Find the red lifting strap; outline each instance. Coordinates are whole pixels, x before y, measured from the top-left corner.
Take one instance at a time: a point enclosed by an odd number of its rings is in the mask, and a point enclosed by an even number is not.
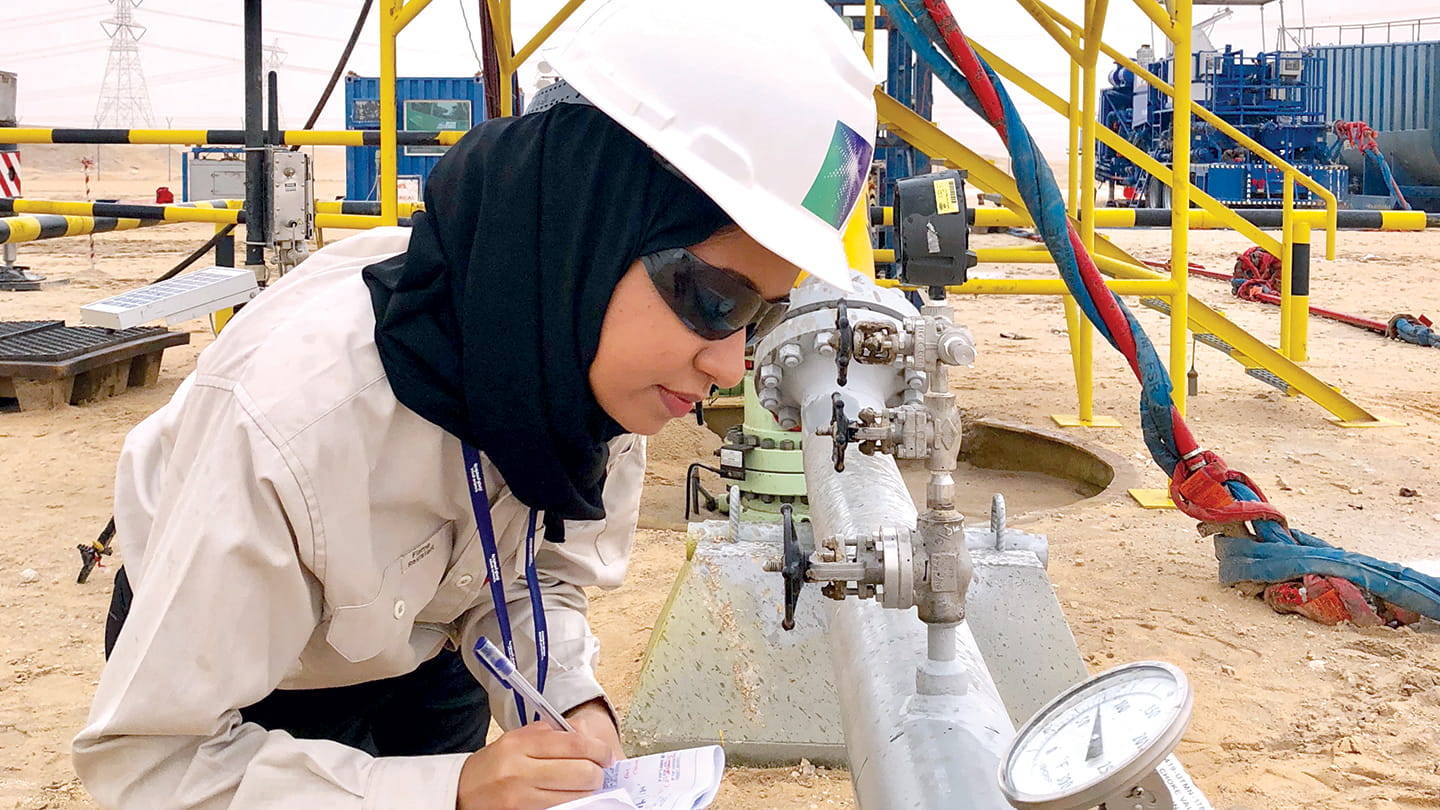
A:
[[[1269,520],[1286,527],[1286,520],[1283,514],[1266,500],[1262,491],[1243,473],[1232,470],[1212,451],[1203,451],[1197,459],[1190,462],[1182,461],[1172,476],[1170,490],[1171,499],[1182,512],[1204,522],[1224,523]],[[1229,481],[1239,482],[1253,490],[1262,500],[1256,501],[1239,501],[1232,496],[1225,485]],[[1197,462],[1201,465],[1192,470],[1188,468]]]

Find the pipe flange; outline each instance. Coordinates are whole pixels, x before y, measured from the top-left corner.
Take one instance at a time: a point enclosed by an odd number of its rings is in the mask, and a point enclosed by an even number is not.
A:
[[[883,526],[876,534],[876,547],[880,553],[883,572],[881,602],[885,608],[906,609],[914,605],[914,573],[913,550],[910,530]]]

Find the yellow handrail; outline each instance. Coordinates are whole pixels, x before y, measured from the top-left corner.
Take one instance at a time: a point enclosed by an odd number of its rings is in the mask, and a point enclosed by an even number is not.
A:
[[[1071,105],[971,38],[971,45],[998,74],[1025,90],[1044,104],[1062,115],[1068,116]],[[1221,203],[1198,189],[1192,189],[1193,199],[1202,209],[1271,252],[1280,251],[1280,242],[1262,231],[1256,226],[1239,218]],[[1106,127],[1097,127],[1095,133],[1100,140],[1150,174],[1173,186],[1173,172],[1148,154]]]
[[[1154,0],[1134,0],[1135,5],[1144,13],[1145,13],[1167,39],[1174,40],[1176,32],[1175,26],[1171,19],[1167,10]],[[1051,15],[1054,16],[1053,9]]]
[[[1233,126],[1194,100],[1189,98],[1188,104],[1192,113],[1243,145],[1252,152],[1277,169],[1294,171],[1298,182],[1313,192],[1325,202],[1327,214],[1327,258],[1334,260],[1336,235],[1338,228],[1338,201],[1333,193],[1286,161]],[[1102,43],[1102,51],[1132,73],[1174,100],[1178,94],[1173,87],[1110,46]],[[1073,31],[1080,29],[1077,24],[1040,0],[1027,0],[1044,8],[1057,22]],[[1149,0],[1136,0],[1138,5]],[[1182,72],[1176,69],[1176,77],[1180,76]]]

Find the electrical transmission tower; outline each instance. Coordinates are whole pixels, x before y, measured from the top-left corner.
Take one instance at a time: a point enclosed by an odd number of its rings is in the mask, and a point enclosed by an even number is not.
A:
[[[110,39],[106,71],[95,116],[95,126],[120,128],[153,126],[153,116],[150,99],[140,60],[138,43],[147,29],[133,20],[132,12],[143,0],[111,0],[115,7],[113,17],[100,23]]]

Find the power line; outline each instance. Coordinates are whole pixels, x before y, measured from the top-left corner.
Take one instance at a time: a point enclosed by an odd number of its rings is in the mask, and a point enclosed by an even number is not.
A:
[[[243,24],[226,20],[187,14],[180,12],[153,10],[148,13],[165,17],[205,23],[232,28],[243,28]],[[345,38],[307,32],[286,30],[271,28],[267,26],[264,30],[266,34],[287,36],[312,39],[328,42],[347,42]],[[427,49],[417,48],[413,47],[397,47],[401,51],[419,53],[428,53]],[[370,42],[361,42],[357,45],[374,48],[379,48],[378,43]]]
[[[6,31],[14,31],[27,28],[51,26],[91,18],[93,12],[88,10],[80,12],[63,12],[46,15],[28,15],[18,20],[6,22]]]
[[[457,0],[466,32],[466,40],[470,47],[477,63],[477,68],[480,73],[484,73],[484,66],[483,61],[475,46],[473,34],[471,27],[468,21],[468,16],[465,11],[465,0]]]

